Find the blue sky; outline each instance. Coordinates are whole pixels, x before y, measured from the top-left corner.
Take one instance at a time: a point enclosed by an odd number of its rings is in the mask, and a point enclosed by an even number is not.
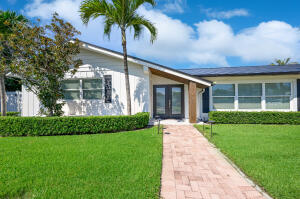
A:
[[[128,31],[128,50],[130,54],[176,68],[214,67],[225,66],[241,66],[269,64],[276,58],[284,58],[291,57],[293,61],[300,61],[300,11],[300,1],[294,0],[287,0],[283,1],[275,0],[198,0],[158,0],[155,9],[147,6],[141,8],[138,12],[153,21],[158,29],[158,39],[152,46],[149,41],[149,33],[145,30],[142,38],[138,41],[134,41]],[[39,18],[44,22],[49,21],[52,12],[56,11],[65,19],[69,21],[82,32],[80,39],[115,50],[121,51],[120,33],[117,29],[113,30],[110,41],[103,36],[103,28],[101,19],[91,22],[87,27],[83,26],[78,15],[78,10],[81,0],[0,0],[0,9],[16,10],[30,18]]]

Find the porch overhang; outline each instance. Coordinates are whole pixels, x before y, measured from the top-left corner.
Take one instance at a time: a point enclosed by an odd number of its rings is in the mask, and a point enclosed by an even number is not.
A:
[[[186,84],[189,84],[189,82],[193,82],[195,83],[197,88],[206,88],[210,86],[211,84],[210,82],[209,85],[205,84],[200,81],[193,81],[193,79],[191,80],[190,78],[186,78],[178,75],[173,74],[160,70],[155,69],[153,68],[149,68],[149,70],[150,70],[152,74],[169,79]]]
[[[188,103],[189,111],[189,122],[192,123],[196,123],[197,121],[197,88],[205,89],[211,85],[211,83],[209,82],[202,83],[203,80],[197,81],[198,80],[192,81],[195,79],[189,78],[185,78],[184,76],[180,75],[172,74],[168,72],[152,68],[149,68],[152,74],[163,77],[169,79],[189,85],[188,86],[188,93],[189,99]]]

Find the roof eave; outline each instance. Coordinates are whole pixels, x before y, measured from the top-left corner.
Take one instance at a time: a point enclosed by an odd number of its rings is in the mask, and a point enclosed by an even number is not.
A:
[[[296,74],[300,74],[300,71],[292,71],[290,72],[277,72],[261,73],[250,73],[246,74],[242,73],[236,74],[216,74],[218,75],[213,74],[199,75],[195,75],[195,76],[204,78],[207,77],[224,77],[228,76],[226,77],[233,76],[255,76],[272,75],[285,75]]]
[[[166,72],[171,74],[180,76],[181,77],[197,83],[202,84],[206,86],[211,86],[212,82],[189,74],[175,69],[152,62],[139,58],[132,56],[128,56],[128,61],[134,63],[138,64]],[[121,59],[123,59],[123,54],[119,52],[108,49],[92,44],[88,43],[89,42],[80,41],[82,45],[79,47],[89,50],[107,55]]]

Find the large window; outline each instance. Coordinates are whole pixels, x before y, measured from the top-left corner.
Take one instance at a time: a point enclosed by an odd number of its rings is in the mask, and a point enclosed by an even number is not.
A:
[[[266,109],[290,109],[290,105],[291,89],[291,84],[289,83],[266,83],[265,85],[266,105]]]
[[[238,105],[239,109],[261,109],[262,90],[262,84],[258,83],[255,83],[251,84],[238,84]]]
[[[62,83],[62,87],[65,101],[66,100],[78,100],[83,99],[85,100],[102,99],[103,93],[103,84],[102,79],[76,79],[74,80],[64,80]]]
[[[101,99],[102,97],[102,87],[103,87],[102,83],[102,79],[83,79],[82,81],[83,99]]]
[[[234,109],[235,88],[235,85],[233,84],[220,84],[213,86],[213,90],[212,94],[213,98],[213,109]]]
[[[217,84],[212,87],[212,109],[215,110],[290,110],[291,93],[291,82],[283,82],[279,83],[246,83],[224,84]]]
[[[62,83],[62,87],[63,91],[64,99],[69,100],[75,100],[80,99],[80,80],[64,80]]]

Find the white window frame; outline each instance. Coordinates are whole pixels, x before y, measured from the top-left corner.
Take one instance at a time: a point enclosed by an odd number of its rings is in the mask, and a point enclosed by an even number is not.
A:
[[[292,90],[292,87],[293,86],[292,82],[267,82],[264,84],[269,83],[267,84],[285,83],[290,83],[290,95],[278,95],[266,96],[266,93],[264,97],[265,97],[265,110],[269,111],[270,110],[277,111],[275,110],[282,111],[287,110],[291,110],[292,93],[293,88]],[[268,97],[289,97],[289,109],[267,109],[266,104],[267,106],[266,99]]]
[[[225,110],[223,111],[235,110],[236,108],[236,95],[237,91],[236,84],[234,83],[224,83],[224,84],[233,85],[234,85],[235,92],[235,96],[213,96],[212,94],[213,90],[211,86],[210,88],[210,92],[212,105],[213,108],[213,98],[223,98],[225,97],[232,98],[234,99],[233,106],[234,104],[234,109],[212,109],[215,110],[219,110],[217,111],[223,110],[221,111]],[[223,85],[223,83],[221,84]]]
[[[294,111],[295,107],[293,100],[295,93],[295,87],[294,89],[295,84],[294,80],[288,79],[283,79],[279,80],[267,80],[263,81],[257,80],[245,80],[229,82],[230,81],[220,81],[215,84],[235,84],[235,103],[234,109],[215,109],[213,108],[213,104],[212,85],[209,89],[209,93],[210,97],[209,105],[210,111],[241,111],[245,112],[258,111],[256,112],[263,111],[272,111],[285,112]],[[266,109],[266,103],[265,88],[265,84],[268,83],[290,83],[291,85],[290,105],[290,109]],[[251,84],[254,83],[261,83],[262,85],[261,107],[261,109],[239,109],[238,106],[238,84]]]
[[[79,80],[80,86],[79,90],[80,94],[80,99],[74,99],[76,100],[68,99],[63,99],[63,101],[73,101],[77,102],[82,101],[80,102],[91,101],[104,101],[105,94],[104,93],[105,86],[104,77],[99,77],[97,78],[71,78],[63,79],[63,81],[74,80]],[[84,99],[83,96],[83,91],[86,90],[101,90],[99,89],[83,89],[83,80],[92,80],[94,79],[101,79],[102,81],[102,89],[101,87],[102,92],[101,99]],[[63,90],[69,91],[76,90],[76,91],[79,89],[64,89]]]
[[[259,111],[257,110],[262,110],[263,108],[262,99],[263,101],[263,87],[264,87],[263,83],[237,83],[235,84],[237,88],[237,98],[236,103],[237,103],[236,107],[237,105],[236,109],[239,110],[245,111],[249,110],[253,111],[254,110]],[[262,88],[262,95],[260,96],[239,96],[238,90],[238,86],[241,84],[261,84]],[[260,98],[261,106],[261,108],[257,109],[247,109],[239,108],[239,97],[245,97],[249,98],[253,97],[254,98]]]
[[[79,99],[66,99],[64,98],[61,100],[66,101],[79,101],[81,98],[81,93],[80,88],[81,90],[81,85],[80,80],[79,83],[79,89],[63,89],[63,91],[79,91]],[[77,81],[80,79],[76,79],[72,78],[74,79],[64,79],[61,81],[73,81],[71,80],[76,81]]]

